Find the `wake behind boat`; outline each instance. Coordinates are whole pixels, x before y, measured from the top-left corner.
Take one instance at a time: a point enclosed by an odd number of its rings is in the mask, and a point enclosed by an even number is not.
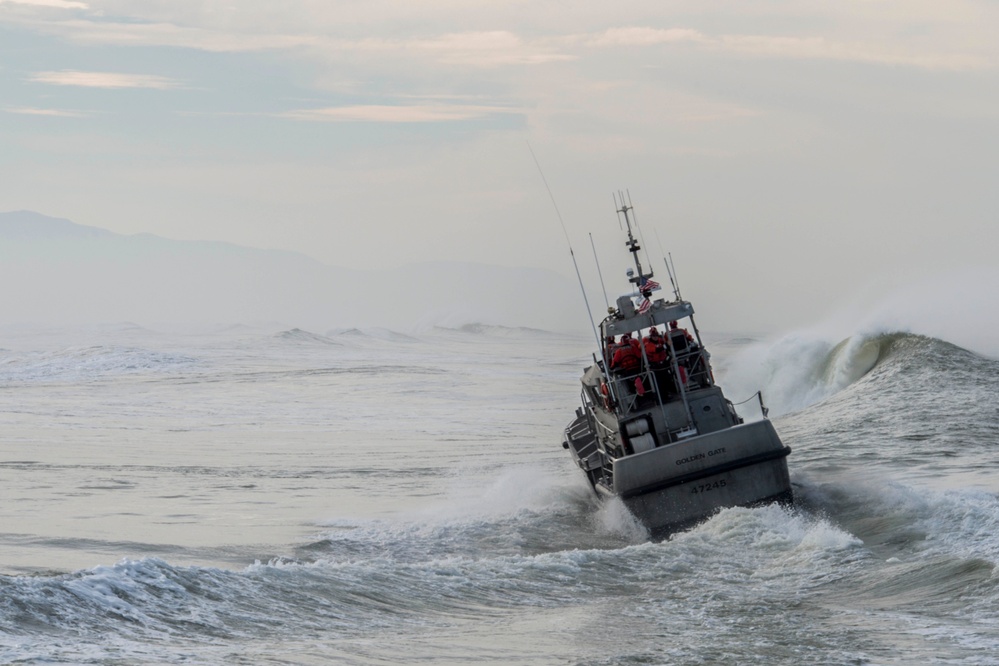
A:
[[[582,405],[565,431],[563,443],[600,497],[621,497],[629,510],[655,534],[668,533],[697,523],[724,507],[756,505],[775,501],[789,503],[793,499],[786,458],[789,453],[766,415],[759,421],[745,424],[714,380],[709,360],[695,323],[693,304],[682,299],[674,284],[674,300],[652,299],[652,293],[660,288],[651,270],[644,274],[633,229],[632,207],[623,203],[618,212],[623,217],[636,270],[627,270],[635,292],[620,296],[600,325],[602,348],[582,377]]]

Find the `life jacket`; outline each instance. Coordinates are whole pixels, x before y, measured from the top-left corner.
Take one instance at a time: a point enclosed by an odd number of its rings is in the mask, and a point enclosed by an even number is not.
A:
[[[611,363],[612,368],[618,370],[625,372],[636,370],[641,366],[641,355],[639,346],[637,340],[631,340],[624,344],[620,345],[615,353]]]
[[[646,337],[644,342],[646,357],[650,364],[661,364],[665,363],[668,357],[668,353],[664,346],[664,342],[662,338],[658,337]]]

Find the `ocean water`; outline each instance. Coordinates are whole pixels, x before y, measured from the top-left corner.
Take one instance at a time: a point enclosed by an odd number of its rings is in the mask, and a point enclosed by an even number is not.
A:
[[[999,362],[941,339],[883,329],[832,339],[794,334],[771,340],[709,335],[716,373],[731,400],[740,401],[762,387],[775,424],[788,446],[797,506],[729,509],[666,541],[652,541],[618,502],[599,503],[559,442],[578,400],[579,376],[591,353],[591,340],[542,331],[475,326],[407,334],[385,330],[302,331],[239,327],[195,336],[119,326],[83,331],[5,330],[0,341],[0,663],[141,664],[901,664],[999,664]],[[739,408],[748,419],[761,417],[752,400]]]

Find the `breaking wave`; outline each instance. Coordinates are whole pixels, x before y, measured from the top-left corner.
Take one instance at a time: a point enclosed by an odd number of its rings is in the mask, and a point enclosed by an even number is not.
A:
[[[331,338],[354,340],[372,340],[394,342],[419,342],[418,338],[386,328],[358,328],[337,329],[329,330],[326,335]]]
[[[275,339],[290,343],[307,345],[311,344],[337,346],[340,344],[326,336],[316,334],[299,328],[295,328],[274,334]]]
[[[876,380],[905,373],[913,368],[929,368],[939,372],[959,372],[970,364],[995,364],[995,362],[939,339],[904,332],[885,332],[852,336],[835,343],[802,334],[786,336],[774,342],[751,344],[718,367],[720,381],[733,397],[751,394],[761,389],[775,416],[796,412],[826,399],[859,382]]]

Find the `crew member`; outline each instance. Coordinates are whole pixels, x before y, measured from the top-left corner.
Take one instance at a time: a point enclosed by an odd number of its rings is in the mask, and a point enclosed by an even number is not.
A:
[[[701,349],[687,330],[679,327],[677,322],[670,322],[670,340],[676,354],[681,373],[688,376],[691,382],[701,387],[707,387],[711,384],[709,371],[706,364],[705,352]]]
[[[644,340],[644,345],[647,359],[651,368],[655,369],[664,366],[668,359],[668,352],[666,346],[665,341],[656,328],[652,327],[649,332],[649,334]]]
[[[669,337],[674,349],[678,354],[686,350],[689,345],[694,342],[694,339],[686,329],[678,328],[678,321],[671,321],[670,326]]]
[[[629,373],[638,370],[641,364],[641,350],[637,340],[633,339],[630,333],[626,333],[621,336],[621,341],[616,350],[611,361],[611,368],[622,373]]]
[[[655,376],[656,385],[665,398],[677,393],[677,389],[669,359],[669,349],[665,337],[653,326],[645,340],[645,349],[650,368]]]
[[[605,339],[604,357],[607,363],[610,363],[617,348],[617,344],[613,335],[608,335]]]

